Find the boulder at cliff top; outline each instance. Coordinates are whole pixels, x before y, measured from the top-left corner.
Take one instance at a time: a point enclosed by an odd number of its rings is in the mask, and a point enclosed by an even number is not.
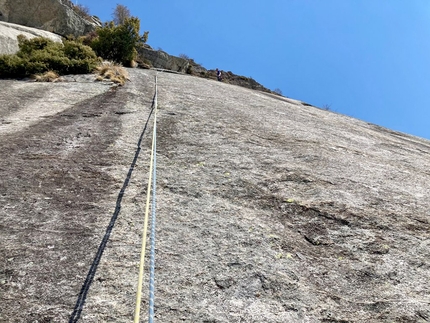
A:
[[[190,64],[188,60],[186,59],[170,55],[165,52],[161,50],[154,50],[147,47],[143,47],[138,49],[138,56],[139,56],[138,60],[153,67],[163,69],[179,72],[185,73]]]
[[[90,17],[86,18],[77,13],[72,2],[68,0],[38,0],[37,2],[33,0],[0,0],[0,20],[25,26],[38,28],[64,36],[73,35],[78,36],[83,35],[95,29],[98,24]]]
[[[19,49],[17,37],[20,34],[25,36],[30,39],[36,37],[44,37],[52,40],[58,42],[62,41],[61,37],[55,34],[46,31],[28,27],[23,26],[15,24],[2,22],[0,20],[0,54],[12,54],[16,53]]]

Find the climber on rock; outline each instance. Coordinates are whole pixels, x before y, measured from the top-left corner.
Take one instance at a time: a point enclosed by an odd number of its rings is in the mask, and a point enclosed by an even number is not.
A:
[[[216,71],[217,79],[218,81],[222,81],[222,76],[221,71],[217,68],[216,67]]]

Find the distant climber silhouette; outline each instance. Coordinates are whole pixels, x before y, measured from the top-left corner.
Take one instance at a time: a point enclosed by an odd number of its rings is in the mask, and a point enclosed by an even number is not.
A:
[[[217,79],[218,81],[222,81],[222,76],[221,71],[217,68],[216,67],[216,71]]]

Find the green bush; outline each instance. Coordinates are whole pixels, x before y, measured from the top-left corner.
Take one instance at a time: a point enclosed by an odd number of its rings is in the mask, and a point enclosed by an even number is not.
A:
[[[97,36],[91,43],[92,49],[100,56],[104,59],[125,65],[123,66],[131,66],[132,62],[136,59],[137,53],[137,47],[146,42],[148,35],[146,31],[143,36],[139,36],[140,24],[140,20],[134,16],[129,18],[125,18],[123,24],[115,25],[112,21],[104,24],[104,26],[97,29]]]
[[[24,60],[16,55],[0,55],[0,76],[6,77],[10,76],[19,75],[24,75],[25,73],[25,69]]]
[[[65,56],[71,59],[81,60],[85,60],[89,58],[95,59],[97,58],[95,53],[92,49],[92,48],[83,44],[79,42],[73,41],[65,41],[64,44],[64,50]]]
[[[81,74],[93,72],[99,61],[95,53],[90,47],[78,42],[70,40],[65,40],[63,44],[41,37],[29,39],[21,35],[18,36],[19,50],[15,55],[0,55],[0,77],[23,77],[46,72],[51,70],[61,75],[68,74]]]

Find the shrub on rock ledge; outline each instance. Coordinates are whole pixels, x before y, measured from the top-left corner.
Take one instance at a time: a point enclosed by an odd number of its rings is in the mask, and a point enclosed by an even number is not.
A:
[[[140,20],[134,16],[129,18],[125,18],[123,23],[119,25],[115,25],[112,21],[107,23],[102,27],[97,29],[97,37],[91,42],[91,46],[96,53],[105,60],[113,61],[126,66],[131,66],[133,61],[136,59],[137,53],[136,48],[147,41],[148,32],[145,32],[143,36],[139,36],[140,24]]]
[[[51,70],[61,75],[68,74],[81,74],[90,73],[98,65],[99,61],[95,53],[90,47],[78,42],[70,40],[65,40],[63,44],[54,42],[47,38],[39,37],[28,39],[23,35],[18,36],[19,50],[15,55],[0,55],[0,77],[22,77],[44,73]]]

